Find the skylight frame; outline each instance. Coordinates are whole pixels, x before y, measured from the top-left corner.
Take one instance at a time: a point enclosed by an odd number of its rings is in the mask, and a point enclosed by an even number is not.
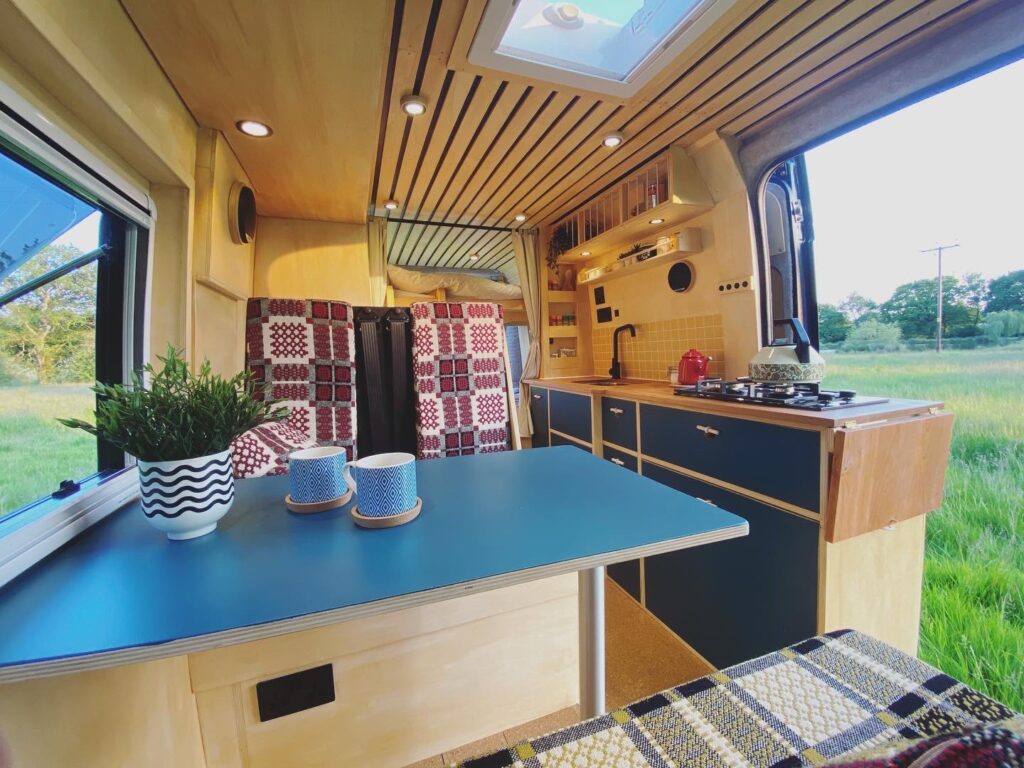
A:
[[[467,57],[469,64],[503,73],[566,86],[579,90],[595,92],[623,99],[631,97],[691,45],[728,11],[737,4],[739,0],[711,0],[683,21],[682,25],[637,63],[624,81],[584,73],[497,52],[504,34],[521,0],[488,0]]]

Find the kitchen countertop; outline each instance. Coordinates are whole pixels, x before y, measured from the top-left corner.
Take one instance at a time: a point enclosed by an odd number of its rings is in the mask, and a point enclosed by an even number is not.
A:
[[[942,401],[923,401],[892,398],[883,403],[825,411],[813,411],[674,395],[674,385],[667,382],[636,379],[623,379],[628,383],[618,386],[604,386],[576,381],[586,375],[568,378],[527,379],[527,384],[565,392],[603,396],[708,413],[786,424],[807,428],[838,428],[854,420],[859,424],[884,421],[927,413],[932,409],[943,409]],[[870,397],[872,393],[860,393]]]

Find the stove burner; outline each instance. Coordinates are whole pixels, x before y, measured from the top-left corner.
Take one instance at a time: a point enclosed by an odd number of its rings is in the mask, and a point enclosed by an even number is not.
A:
[[[886,402],[885,398],[874,398],[858,397],[853,390],[822,390],[818,384],[777,384],[756,382],[748,378],[741,378],[734,381],[726,381],[719,379],[705,379],[696,385],[680,387],[675,390],[676,395],[697,397],[818,411]]]

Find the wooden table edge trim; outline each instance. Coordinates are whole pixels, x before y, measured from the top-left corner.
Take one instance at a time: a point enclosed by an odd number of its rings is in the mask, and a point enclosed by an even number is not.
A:
[[[208,650],[226,645],[234,645],[381,614],[407,608],[430,604],[461,596],[529,582],[546,578],[727,540],[747,535],[750,527],[745,521],[741,524],[713,531],[608,553],[565,561],[376,601],[306,614],[301,616],[155,644],[0,667],[0,684],[120,666]]]

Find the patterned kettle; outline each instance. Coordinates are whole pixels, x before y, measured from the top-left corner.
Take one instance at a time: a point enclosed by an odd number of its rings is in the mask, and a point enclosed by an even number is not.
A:
[[[693,385],[707,377],[708,365],[712,358],[704,355],[695,349],[692,348],[681,357],[678,368],[678,384]]]

